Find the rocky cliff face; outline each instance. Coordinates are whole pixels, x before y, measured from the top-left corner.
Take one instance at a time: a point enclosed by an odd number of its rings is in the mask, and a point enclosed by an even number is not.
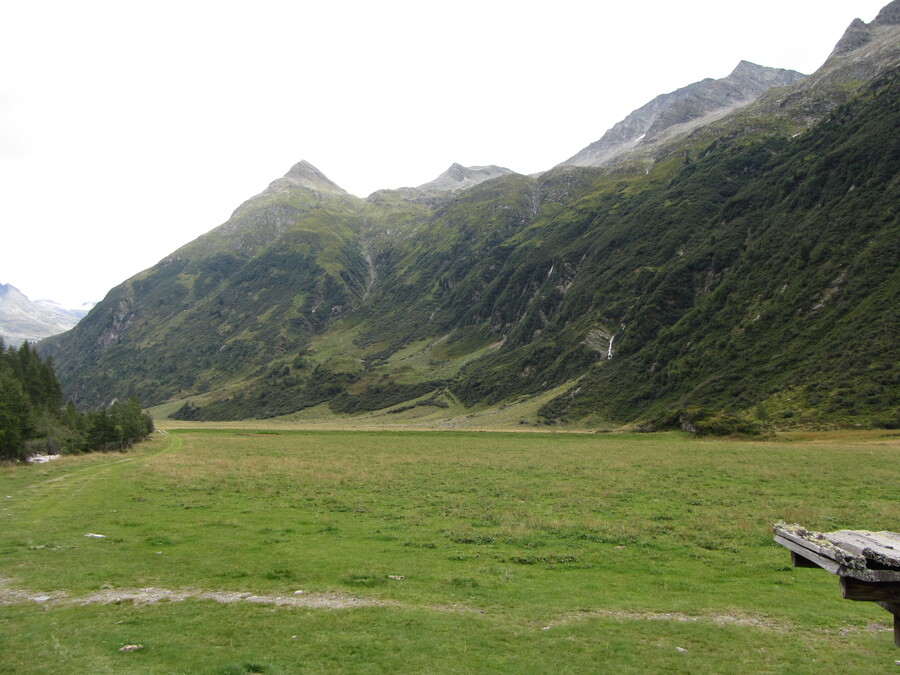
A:
[[[803,78],[802,74],[795,71],[764,67],[742,60],[730,75],[718,80],[709,78],[657,97],[632,113],[605,133],[601,138],[562,163],[566,165],[601,167],[613,164],[639,146],[647,147],[710,122],[754,101],[762,94],[772,88],[791,84]]]

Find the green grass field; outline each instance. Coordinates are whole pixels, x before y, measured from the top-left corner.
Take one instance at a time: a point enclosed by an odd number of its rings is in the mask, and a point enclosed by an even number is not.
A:
[[[782,519],[814,529],[900,529],[900,435],[874,432],[795,435],[768,441],[700,441],[678,434],[300,431],[273,426],[250,429],[172,429],[127,454],[65,457],[43,466],[0,466],[0,672],[4,673],[661,672],[884,672],[896,669],[889,614],[875,605],[841,600],[837,578],[821,570],[791,569],[788,551],[772,543],[771,524]]]

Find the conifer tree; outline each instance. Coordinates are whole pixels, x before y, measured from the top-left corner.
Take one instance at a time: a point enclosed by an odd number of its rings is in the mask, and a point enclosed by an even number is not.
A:
[[[66,452],[81,452],[91,450],[123,450],[150,434],[154,429],[151,415],[143,413],[136,398],[88,413],[79,412],[70,401],[63,407],[62,391],[54,371],[52,359],[43,359],[28,341],[17,348],[7,347],[0,337],[0,460],[15,460],[24,458],[28,444],[36,444]]]

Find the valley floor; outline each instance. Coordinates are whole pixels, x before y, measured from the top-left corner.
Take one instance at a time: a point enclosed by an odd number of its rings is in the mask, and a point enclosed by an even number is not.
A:
[[[900,518],[900,434],[885,432],[794,433],[758,441],[700,441],[681,434],[627,434],[294,430],[300,422],[210,425],[166,424],[162,431],[131,453],[69,457],[47,464],[0,466],[0,673],[89,672],[271,673],[316,672],[820,672],[825,668],[859,673],[888,670],[900,655],[891,643],[890,615],[873,604],[842,601],[836,578],[820,570],[793,569],[787,551],[772,542],[771,526],[780,519],[816,529],[896,529]]]

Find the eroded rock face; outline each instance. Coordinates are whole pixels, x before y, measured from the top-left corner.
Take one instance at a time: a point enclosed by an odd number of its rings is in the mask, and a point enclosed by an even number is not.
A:
[[[120,300],[113,313],[110,321],[98,337],[96,345],[100,352],[107,350],[111,345],[120,339],[132,321],[133,316],[131,304],[127,299]]]

